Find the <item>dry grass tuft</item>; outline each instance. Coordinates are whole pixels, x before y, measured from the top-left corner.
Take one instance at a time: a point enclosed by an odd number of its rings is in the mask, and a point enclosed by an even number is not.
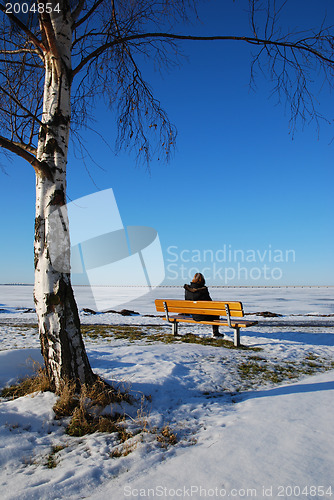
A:
[[[75,382],[66,381],[68,382],[64,383],[60,391],[59,397],[53,408],[57,418],[61,418],[72,415],[74,410],[78,404],[78,398],[76,392],[76,386]]]
[[[87,388],[87,397],[92,401],[94,405],[105,407],[111,404],[115,403],[126,402],[131,403],[131,398],[128,391],[123,392],[119,389],[115,389],[102,380],[103,379],[98,378],[95,383],[91,386]]]
[[[163,448],[167,448],[169,444],[170,445],[175,445],[177,442],[177,434],[172,431],[168,425],[165,425],[157,436],[157,440],[161,445]]]
[[[71,419],[66,431],[67,435],[78,437],[95,432],[95,426],[93,430],[92,419],[84,408],[80,405],[75,408],[71,417]]]
[[[113,406],[115,403],[128,402],[132,402],[128,392],[123,393],[119,390],[116,390],[102,380],[98,378],[95,383],[91,386],[82,385],[79,393],[74,382],[65,382],[60,392],[59,398],[53,408],[57,418],[71,417],[66,430],[68,435],[79,437],[96,432],[118,433],[119,440],[123,442],[133,436],[126,431],[122,425],[123,419],[118,413],[113,411]],[[107,407],[111,407],[109,416],[103,413]]]
[[[56,467],[57,467],[58,463],[56,456],[59,452],[63,450],[66,447],[63,445],[55,445],[54,447],[53,445],[51,451],[47,457],[45,464],[45,465],[48,469],[52,469]]]
[[[120,388],[115,389],[98,377],[92,386],[82,385],[79,391],[75,381],[65,381],[58,392],[58,398],[53,407],[56,419],[66,419],[66,433],[71,436],[80,437],[97,432],[115,434],[118,444],[110,455],[111,458],[124,457],[134,451],[138,444],[138,440],[135,436],[150,433],[154,434],[161,447],[166,448],[177,443],[177,436],[167,425],[160,430],[149,430],[148,416],[145,410],[146,402],[151,400],[150,396],[142,396],[140,408],[137,413],[136,426],[136,430],[131,433],[127,427],[125,416],[116,411],[115,406],[121,403],[133,403],[133,398],[129,395],[129,388],[123,392]],[[35,364],[36,374],[23,380],[19,383],[4,389],[1,394],[4,397],[13,399],[39,391],[53,391],[47,376],[46,370],[39,365]],[[56,467],[58,463],[57,456],[62,447],[54,447],[46,458],[45,466],[51,469]]]
[[[11,385],[10,387],[6,387],[2,390],[0,395],[5,398],[16,399],[23,396],[37,392],[42,392],[51,391],[51,385],[48,378],[45,368],[41,367],[37,362],[33,362],[33,367],[35,368],[36,374],[30,377],[25,378],[16,384]]]

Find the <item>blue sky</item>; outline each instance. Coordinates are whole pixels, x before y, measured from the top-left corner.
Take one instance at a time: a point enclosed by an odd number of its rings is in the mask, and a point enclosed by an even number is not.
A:
[[[259,74],[255,93],[249,89],[250,59],[251,48],[239,42],[187,42],[181,45],[186,58],[182,65],[161,76],[150,64],[145,64],[142,72],[178,130],[177,148],[170,164],[165,165],[154,159],[149,173],[143,168],[136,167],[135,158],[126,153],[115,156],[112,151],[115,133],[113,112],[106,112],[103,103],[97,103],[94,126],[110,143],[111,149],[94,133],[84,132],[86,146],[100,167],[87,160],[86,166],[70,152],[68,167],[68,194],[70,201],[109,187],[113,189],[124,225],[148,226],[157,230],[164,255],[167,283],[175,285],[189,281],[194,270],[205,270],[208,284],[223,285],[333,285],[334,271],[333,191],[334,171],[333,166],[334,144],[333,127],[323,122],[319,136],[314,125],[298,125],[293,137],[289,128],[289,112],[274,97],[270,98],[271,84]],[[20,160],[2,158],[1,186],[2,242],[0,249],[0,282],[33,282],[33,250],[35,181],[33,167]],[[184,27],[183,32],[209,34],[218,33],[243,34],[248,27],[248,20],[242,9],[245,1],[201,1],[199,11],[202,24]],[[284,20],[288,25],[308,28],[320,23],[326,11],[329,25],[334,20],[334,4],[329,0],[322,0],[316,3],[292,0]],[[319,108],[333,118],[333,97],[324,89],[319,95]]]

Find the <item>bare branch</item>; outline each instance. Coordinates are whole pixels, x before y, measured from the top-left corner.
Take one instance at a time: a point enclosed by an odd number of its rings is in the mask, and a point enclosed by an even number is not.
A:
[[[15,102],[16,105],[26,112],[27,116],[31,117],[32,118],[36,121],[42,126],[43,126],[43,124],[41,120],[22,104],[22,102],[12,94],[11,93],[6,91],[1,85],[0,87],[0,91],[1,91],[10,99]]]
[[[45,67],[41,65],[36,63],[37,64],[25,63],[26,68],[27,67],[34,68],[39,68],[41,69]],[[18,65],[22,66],[22,62],[20,61],[11,61],[11,64]],[[8,60],[0,58],[0,63],[8,63]]]
[[[79,27],[81,25],[88,19],[92,16],[92,15],[104,1],[105,0],[97,0],[89,11],[80,19],[75,23],[74,24],[73,28],[75,29]],[[81,11],[83,7],[84,6],[81,6]]]
[[[119,111],[116,120],[119,132],[117,142],[118,149],[122,146],[141,152],[148,161],[152,154],[151,138],[157,138],[164,151],[164,156],[168,157],[175,138],[176,132],[148,85],[144,80],[137,61],[137,54],[153,60],[158,69],[172,67],[178,63],[180,55],[179,42],[190,41],[233,41],[251,45],[255,49],[251,69],[251,86],[253,86],[257,67],[265,75],[269,75],[273,83],[272,93],[277,95],[279,102],[284,98],[290,107],[292,125],[299,116],[304,121],[320,118],[314,95],[311,90],[312,81],[311,72],[317,72],[333,88],[334,56],[333,28],[322,25],[317,31],[282,32],[279,23],[279,17],[288,0],[248,0],[250,31],[241,36],[224,34],[201,36],[173,32],[174,20],[187,19],[188,9],[194,6],[193,0],[137,0],[133,2],[122,0],[79,0],[72,14],[73,26],[72,61],[74,69],[71,76],[76,77],[73,83],[72,106],[72,126],[86,126],[96,96],[103,96],[108,107]],[[6,69],[3,76],[8,85],[2,85],[6,91],[16,96],[23,91],[24,99],[21,108],[14,99],[12,105],[0,100],[3,117],[0,121],[12,139],[31,144],[41,120],[42,86],[38,81],[38,89],[32,90],[31,78],[34,68],[43,73],[41,66],[35,63],[42,50],[31,45],[31,40],[26,32],[22,31],[7,43],[6,37],[0,37],[7,46],[0,51],[0,62]],[[44,15],[40,17],[43,49],[53,54],[58,76],[64,69],[49,16]]]
[[[0,136],[0,146],[17,155],[29,162],[35,170],[37,175],[47,178],[51,180],[53,177],[50,169],[45,162],[41,162],[37,160],[34,154],[32,154],[32,149],[26,145],[21,143],[17,143],[9,140],[4,137]]]
[[[79,0],[77,5],[74,11],[73,11],[71,16],[72,18],[73,23],[76,21],[83,9],[85,4],[85,0]]]
[[[124,44],[128,42],[136,42],[143,39],[158,39],[162,41],[169,39],[175,40],[208,41],[241,41],[252,45],[263,46],[267,46],[284,47],[292,49],[297,49],[312,54],[324,62],[334,65],[334,57],[332,58],[327,57],[319,51],[308,45],[303,41],[290,42],[261,39],[256,37],[236,36],[229,35],[223,36],[218,35],[212,36],[204,36],[182,35],[167,33],[144,33],[117,38],[97,48],[83,59],[73,71],[73,76],[79,73],[82,68],[93,59],[97,58],[108,49],[117,45]]]
[[[45,50],[45,48],[42,42],[29,30],[27,26],[18,19],[14,14],[10,13],[6,13],[6,8],[1,3],[0,6],[0,10],[13,22],[26,34],[33,45],[39,50],[41,54],[43,54]]]
[[[35,49],[31,49],[21,48],[23,49],[11,50],[0,50],[0,54],[12,55],[19,54],[27,53],[32,54],[32,53],[39,54],[39,53],[40,52]]]

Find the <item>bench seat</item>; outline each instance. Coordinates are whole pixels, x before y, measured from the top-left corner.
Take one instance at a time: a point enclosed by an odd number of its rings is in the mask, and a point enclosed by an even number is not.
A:
[[[245,328],[256,325],[258,321],[245,320],[242,302],[230,301],[193,301],[169,299],[155,299],[156,311],[165,313],[165,320],[172,324],[172,333],[177,336],[178,324],[182,322],[196,324],[224,326],[231,328],[234,332],[234,346],[240,346],[240,328]],[[192,318],[192,314],[213,316],[217,316],[217,319],[211,319],[197,321]],[[177,313],[177,315],[172,315],[169,313]],[[226,317],[223,320],[220,316]]]

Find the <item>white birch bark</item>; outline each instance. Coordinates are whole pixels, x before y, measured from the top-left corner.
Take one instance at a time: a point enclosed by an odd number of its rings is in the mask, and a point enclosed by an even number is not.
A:
[[[48,164],[51,176],[36,175],[35,264],[35,278],[34,297],[38,319],[42,353],[49,377],[55,389],[59,391],[64,380],[76,380],[78,385],[85,383],[89,384],[94,381],[94,375],[90,367],[81,335],[79,317],[70,279],[70,253],[69,232],[66,205],[66,169],[70,122],[70,107],[71,85],[70,77],[71,65],[71,40],[72,36],[70,12],[67,16],[63,11],[62,15],[50,15],[54,40],[48,40],[49,51],[45,54],[46,71],[45,76],[43,116],[39,137],[37,159]],[[61,255],[61,259],[54,263],[54,255]]]

